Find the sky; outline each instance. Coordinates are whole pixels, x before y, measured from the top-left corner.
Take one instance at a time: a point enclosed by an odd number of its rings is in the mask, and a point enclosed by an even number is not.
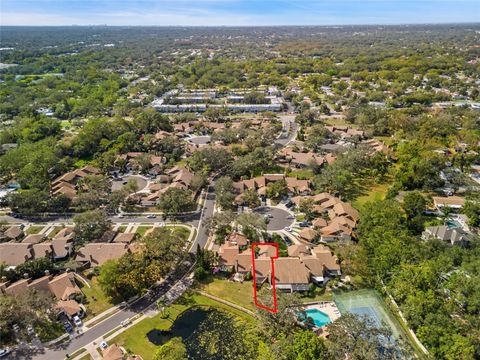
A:
[[[327,25],[439,23],[480,22],[480,0],[0,0],[0,25],[118,25],[197,26],[257,26],[280,25]]]

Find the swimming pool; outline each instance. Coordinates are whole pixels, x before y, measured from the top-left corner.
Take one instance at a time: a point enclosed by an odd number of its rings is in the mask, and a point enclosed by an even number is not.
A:
[[[456,228],[462,228],[462,225],[456,220],[452,219],[448,219],[446,222],[447,226],[451,229]]]
[[[307,309],[305,310],[306,316],[312,318],[314,324],[318,327],[322,327],[326,325],[327,324],[331,323],[331,320],[329,316],[318,309],[313,308],[311,309]]]

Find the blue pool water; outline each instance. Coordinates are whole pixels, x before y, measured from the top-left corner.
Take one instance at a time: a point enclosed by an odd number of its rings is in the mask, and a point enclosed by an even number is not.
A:
[[[331,320],[328,315],[324,313],[317,309],[307,309],[306,311],[305,309],[306,316],[312,318],[314,323],[317,327],[321,327],[326,325],[327,324],[331,323]]]
[[[462,226],[458,221],[451,219],[450,219],[446,221],[448,228],[452,229],[453,228],[461,228]]]

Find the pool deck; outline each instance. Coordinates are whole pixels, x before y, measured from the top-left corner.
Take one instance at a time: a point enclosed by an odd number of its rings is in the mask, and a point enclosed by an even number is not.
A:
[[[336,321],[341,315],[335,303],[333,301],[331,302],[319,302],[315,304],[312,304],[305,306],[305,309],[316,309],[328,315],[331,321],[332,322]]]

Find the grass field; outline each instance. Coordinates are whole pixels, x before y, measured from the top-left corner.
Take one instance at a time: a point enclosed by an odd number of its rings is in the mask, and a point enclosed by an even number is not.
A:
[[[368,202],[380,201],[384,199],[388,191],[388,189],[391,184],[387,182],[386,183],[378,184],[373,185],[372,187],[366,194],[359,197],[353,201],[352,205],[357,208],[361,207]]]
[[[217,277],[218,276],[210,278],[204,283],[198,285],[197,287],[201,290],[207,293],[218,297],[236,304],[253,311],[256,309],[253,300],[253,281],[247,281],[240,283],[226,280],[225,278]],[[316,287],[312,293],[306,293],[300,297],[300,301],[306,303],[316,301],[328,301],[332,300],[332,294],[324,288]]]
[[[211,277],[205,283],[199,284],[198,288],[205,292],[239,305],[251,310],[255,310],[255,306],[253,300],[253,286],[251,281],[247,281],[243,283],[229,281],[225,279],[216,277],[215,278]]]
[[[151,226],[139,226],[136,231],[137,235],[138,233],[141,238],[146,232],[147,231],[153,227]]]
[[[90,289],[81,282],[78,282],[79,286],[84,286],[80,288],[86,297],[86,301],[87,315],[86,320],[90,319],[108,309],[114,305],[114,301],[104,293],[99,284],[96,277],[93,277],[90,281]]]
[[[63,229],[63,227],[59,226],[55,226],[54,228],[48,235],[49,238],[53,238],[56,234],[58,234],[59,231]]]
[[[291,177],[296,177],[297,179],[304,180],[309,180],[313,179],[314,175],[312,170],[310,169],[297,169],[290,171],[286,174]]]
[[[37,225],[33,225],[26,229],[26,232],[28,235],[33,234],[38,234],[44,227],[45,226]]]
[[[252,317],[228,306],[217,302],[206,297],[196,294],[189,294],[183,296],[174,304],[166,308],[165,313],[169,317],[164,318],[159,314],[152,318],[147,318],[141,321],[107,343],[112,344],[114,343],[123,347],[128,351],[134,354],[140,355],[145,360],[152,360],[155,353],[159,347],[150,342],[147,337],[147,333],[153,329],[164,330],[169,330],[177,318],[186,310],[195,306],[207,306],[225,310],[242,318],[248,321],[255,321]]]

